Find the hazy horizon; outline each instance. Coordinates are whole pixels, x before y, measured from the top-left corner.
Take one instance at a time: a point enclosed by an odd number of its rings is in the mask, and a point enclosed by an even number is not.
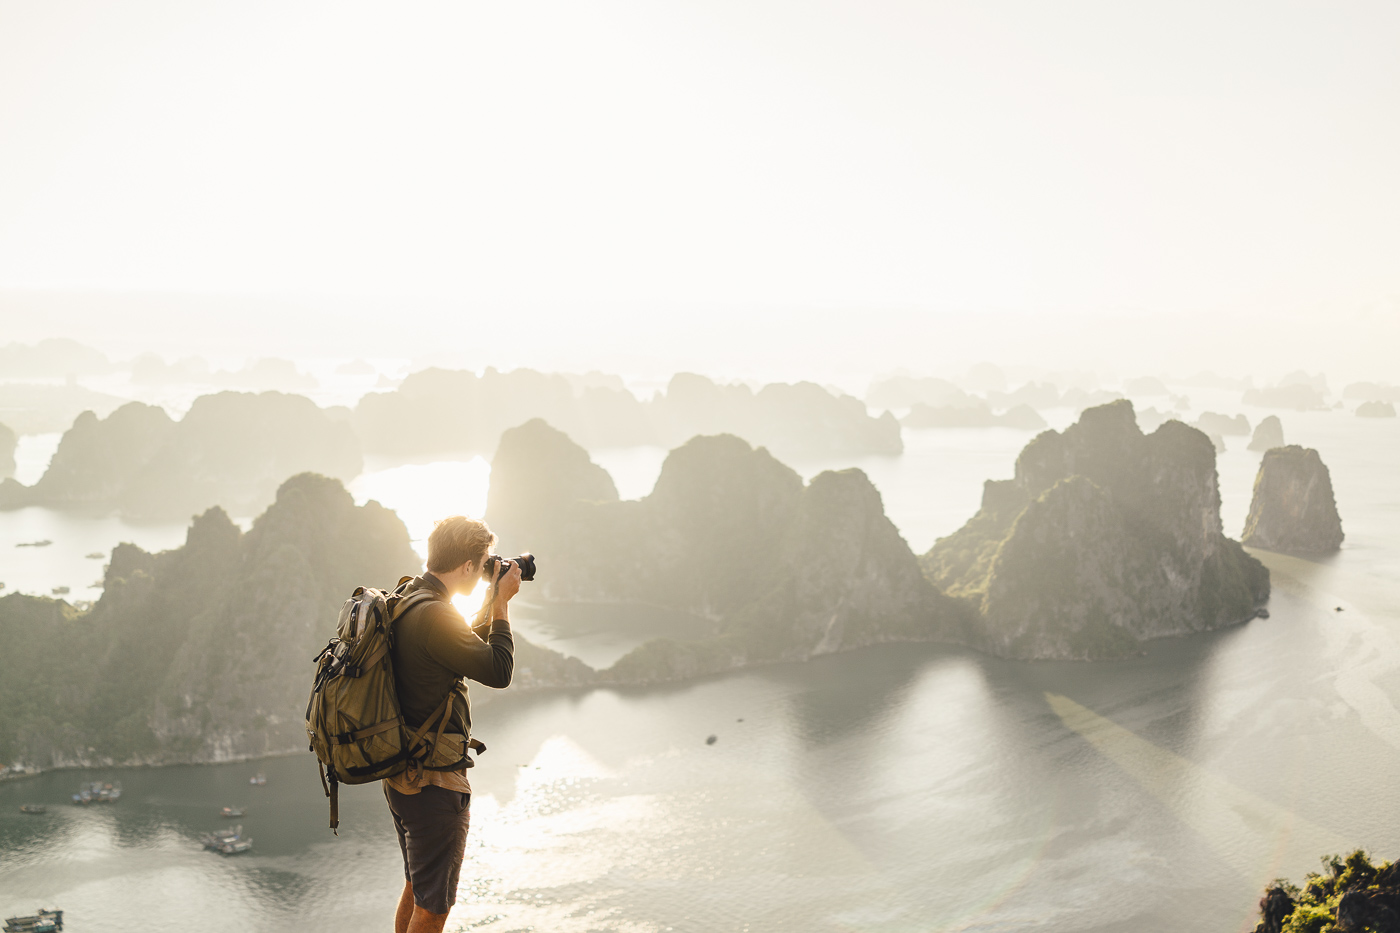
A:
[[[389,14],[365,4],[174,4],[146,1],[114,7],[78,1],[0,6],[0,321],[11,340],[65,333],[123,353],[124,344],[176,355],[250,355],[271,343],[280,355],[359,355],[354,342],[396,346],[426,332],[463,366],[712,371],[822,380],[900,368],[931,372],[980,360],[1059,367],[1111,365],[1142,372],[1206,368],[1244,372],[1351,368],[1347,378],[1385,379],[1400,326],[1399,58],[1400,8],[1378,2],[1331,6],[1195,3],[1155,7],[1100,3],[729,3],[464,6],[427,2]]]

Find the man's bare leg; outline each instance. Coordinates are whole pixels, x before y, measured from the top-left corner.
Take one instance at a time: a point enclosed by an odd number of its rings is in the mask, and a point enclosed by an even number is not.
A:
[[[395,921],[395,933],[407,933],[412,915],[415,907],[411,882],[406,881],[396,912]]]
[[[435,914],[415,905],[412,912],[412,916],[407,928],[407,933],[442,933],[448,913]]]

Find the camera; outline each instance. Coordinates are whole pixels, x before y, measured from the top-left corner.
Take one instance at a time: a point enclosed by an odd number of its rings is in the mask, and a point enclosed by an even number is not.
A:
[[[521,554],[512,560],[493,554],[486,556],[483,565],[483,572],[489,571],[491,580],[497,577],[501,572],[499,568],[502,564],[508,565],[512,563],[520,565],[522,581],[532,581],[535,575],[536,565],[535,557],[527,552]]]

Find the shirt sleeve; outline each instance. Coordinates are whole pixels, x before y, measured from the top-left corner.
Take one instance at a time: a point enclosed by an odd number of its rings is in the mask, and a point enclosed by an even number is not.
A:
[[[426,647],[433,658],[458,676],[466,677],[491,687],[504,688],[510,684],[513,672],[513,639],[508,621],[493,621],[486,630],[484,639],[470,628],[465,619],[444,603],[434,602],[424,608],[431,616]]]

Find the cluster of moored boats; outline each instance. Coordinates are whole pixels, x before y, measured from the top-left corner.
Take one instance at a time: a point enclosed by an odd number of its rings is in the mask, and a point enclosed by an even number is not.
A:
[[[122,792],[121,783],[90,782],[82,784],[78,792],[72,795],[72,803],[84,806],[94,803],[115,803],[120,797]]]
[[[4,929],[5,933],[50,933],[63,930],[63,911],[39,909],[35,915],[6,918]]]

